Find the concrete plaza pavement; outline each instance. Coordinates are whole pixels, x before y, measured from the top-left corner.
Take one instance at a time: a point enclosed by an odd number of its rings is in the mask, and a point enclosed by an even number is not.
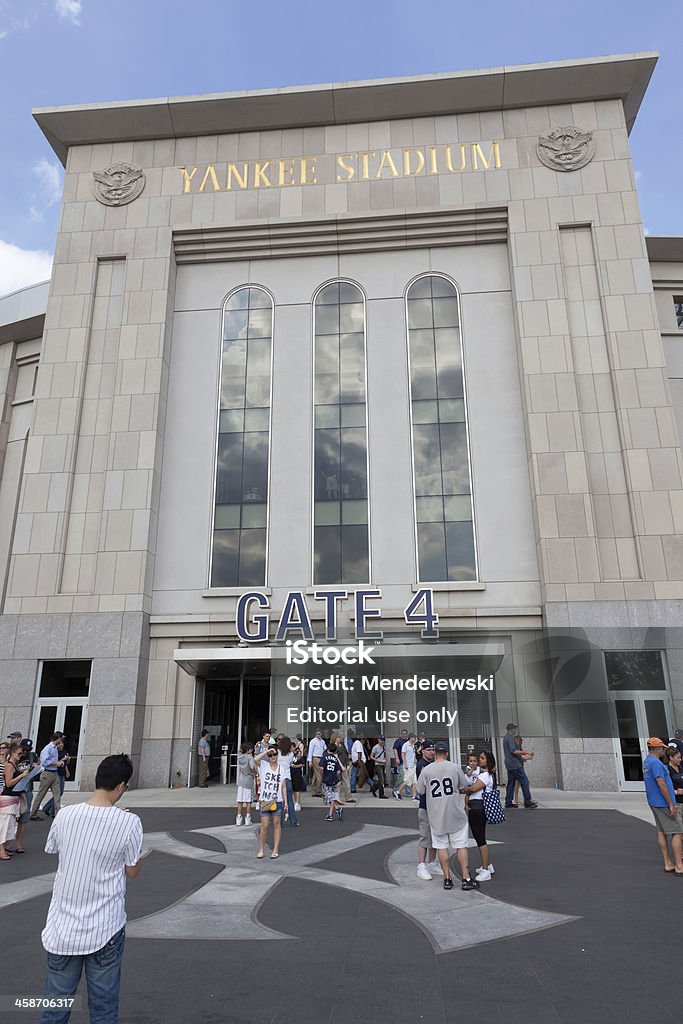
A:
[[[285,829],[278,861],[256,861],[256,829],[234,826],[233,787],[213,786],[206,790],[129,791],[124,804],[143,818],[147,852],[141,876],[128,884],[129,921],[123,971],[121,1024],[204,1022],[332,1024],[390,1019],[395,1024],[429,1021],[446,1024],[484,1020],[489,1024],[597,1024],[609,1016],[625,1024],[641,1024],[650,1019],[683,1024],[666,921],[674,923],[683,895],[683,880],[664,874],[649,813],[642,794],[586,794],[534,791],[542,807],[509,811],[506,824],[488,828],[496,876],[477,893],[445,892],[438,876],[428,883],[416,878],[416,811],[412,802],[378,801],[365,794],[346,810],[344,822],[325,823],[321,801],[307,796],[298,830]],[[42,992],[44,956],[40,942],[56,861],[42,852],[49,822],[31,822],[26,837],[27,854],[0,865],[0,926],[4,935],[0,995],[38,995]],[[34,1012],[0,1014],[1,1020],[38,1020]],[[85,1010],[72,1013],[75,1024],[88,1020]],[[67,802],[88,796],[72,794]]]

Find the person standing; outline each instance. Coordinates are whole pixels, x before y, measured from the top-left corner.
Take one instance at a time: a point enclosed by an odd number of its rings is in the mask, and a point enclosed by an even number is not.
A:
[[[208,737],[208,730],[202,729],[197,749],[199,760],[199,788],[208,788],[209,766],[209,760],[211,752]]]
[[[253,789],[255,766],[251,745],[247,741],[241,745],[239,754],[237,758],[237,786],[236,809],[236,826],[244,824],[248,826],[252,824],[251,813],[251,804],[253,797]]]
[[[436,863],[436,852],[432,845],[431,834],[426,802],[426,794],[419,795],[418,814],[418,828],[419,832],[417,877],[423,880],[432,880],[432,875],[431,871]],[[434,762],[435,754],[435,746],[432,740],[423,737],[421,745],[421,755],[416,764],[416,772],[418,780],[422,772],[426,767]]]
[[[122,961],[126,920],[125,900],[127,879],[137,877],[141,868],[143,833],[140,817],[115,806],[125,792],[133,772],[132,762],[126,754],[106,757],[97,768],[94,794],[87,802],[66,807],[57,814],[48,835],[44,852],[60,857],[46,924],[41,937],[47,956],[47,972],[44,993],[46,998],[58,999],[74,995],[85,970],[90,1018],[92,1024],[117,1024]],[[66,1024],[70,1017],[70,1010],[45,1009],[41,1016],[41,1024]]]
[[[472,773],[469,777],[470,784],[467,789],[468,801],[468,820],[471,831],[480,853],[482,864],[477,871],[476,877],[477,881],[490,881],[495,872],[489,858],[489,852],[486,840],[486,815],[484,807],[484,794],[493,792],[496,782],[493,756],[490,752],[483,750],[478,757],[478,769],[476,774]]]
[[[509,722],[506,726],[506,734],[503,739],[504,761],[507,772],[507,781],[505,803],[505,808],[511,808],[515,806],[514,800],[515,782],[519,781],[523,794],[525,808],[530,809],[535,808],[539,805],[532,798],[528,779],[524,766],[525,757],[529,752],[517,746],[516,737],[518,726]]]
[[[660,761],[666,750],[666,744],[657,737],[652,737],[647,740],[648,754],[643,762],[643,776],[647,801],[652,811],[657,830],[657,840],[664,862],[664,872],[683,875],[683,818],[677,805],[674,787],[668,768]],[[671,844],[671,855],[669,851],[668,840]]]
[[[259,845],[257,858],[262,860],[268,830],[272,821],[273,827],[273,845],[270,859],[277,859],[279,855],[279,849],[281,834],[281,817],[284,802],[281,771],[278,763],[279,753],[277,744],[272,743],[265,752],[255,756],[254,761],[258,768],[259,778],[259,809],[261,822],[258,840]]]
[[[306,789],[306,783],[304,779],[304,772],[306,768],[306,755],[301,739],[298,735],[294,746],[295,758],[291,766],[290,772],[291,776],[295,811],[300,811],[302,796]]]
[[[450,871],[449,846],[455,849],[462,876],[461,888],[464,892],[479,889],[479,882],[471,879],[468,861],[469,827],[460,790],[464,791],[469,785],[469,781],[460,767],[448,760],[448,746],[440,741],[435,746],[435,762],[422,770],[417,786],[419,795],[426,795],[426,807],[431,831],[432,845],[437,851],[444,879],[443,886],[445,890],[452,890],[454,886]]]
[[[322,796],[321,781],[321,774],[320,761],[326,749],[326,744],[322,737],[322,730],[318,729],[309,744],[307,762],[313,774],[312,787],[311,795],[318,797]]]
[[[50,790],[52,795],[56,815],[60,808],[61,799],[58,770],[64,763],[60,756],[60,750],[63,745],[62,732],[55,732],[50,741],[42,750],[40,756],[40,762],[43,769],[37,793],[32,802],[30,810],[30,820],[42,820],[37,812],[46,793]]]
[[[281,824],[282,828],[288,820],[291,827],[298,827],[299,823],[297,819],[291,774],[291,768],[296,758],[291,739],[283,734],[277,742],[279,753],[278,762],[282,778],[283,807]]]
[[[386,774],[386,770],[387,756],[384,736],[379,736],[376,743],[372,749],[371,754],[375,766],[376,784],[372,790],[373,796],[377,796],[379,790],[379,799],[388,799],[384,791],[387,785]]]
[[[20,773],[17,766],[21,755],[21,746],[14,740],[9,747],[9,754],[3,762],[3,787],[0,793],[0,860],[7,861],[11,859],[11,853],[4,847],[7,841],[16,840],[17,830],[17,823],[21,810],[21,801],[20,794],[14,792],[14,787],[28,774],[29,768]]]

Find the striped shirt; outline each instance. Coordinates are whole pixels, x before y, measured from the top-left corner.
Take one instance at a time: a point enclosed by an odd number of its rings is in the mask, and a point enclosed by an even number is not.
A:
[[[99,807],[84,803],[62,808],[56,816],[47,839],[45,852],[59,854],[59,863],[45,929],[41,936],[44,949],[56,955],[84,955],[100,950],[126,923],[125,901],[126,883],[125,866],[135,866],[142,854],[143,827],[138,816],[115,807]]]

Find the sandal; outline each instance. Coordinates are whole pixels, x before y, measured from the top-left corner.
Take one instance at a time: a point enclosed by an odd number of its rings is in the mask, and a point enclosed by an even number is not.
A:
[[[276,859],[279,857],[279,853],[277,852],[272,852],[271,855],[270,859]]]
[[[257,859],[263,859],[264,857],[264,853],[261,851],[257,853]]]

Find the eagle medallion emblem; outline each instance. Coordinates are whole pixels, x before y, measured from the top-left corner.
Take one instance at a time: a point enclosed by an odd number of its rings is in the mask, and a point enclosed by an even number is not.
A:
[[[128,163],[115,163],[101,172],[93,172],[93,190],[96,199],[103,204],[109,206],[118,206],[128,204],[138,197],[144,189],[145,183],[144,171],[140,168]]]
[[[561,126],[553,129],[539,136],[537,146],[537,154],[541,162],[550,169],[562,171],[572,171],[582,168],[590,162],[595,154],[595,144],[591,132],[582,130],[573,126]]]

